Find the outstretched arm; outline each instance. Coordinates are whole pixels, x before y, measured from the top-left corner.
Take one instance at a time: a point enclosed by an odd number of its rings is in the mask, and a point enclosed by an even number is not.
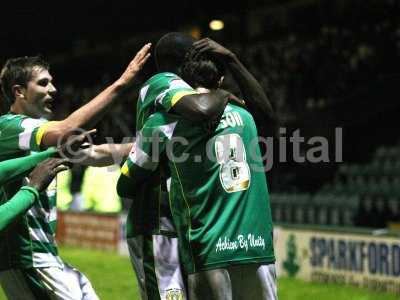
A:
[[[27,175],[29,171],[31,171],[36,165],[44,160],[53,156],[58,152],[55,148],[51,148],[42,152],[24,157],[7,160],[0,163],[0,185],[3,185],[15,180],[20,179]]]
[[[69,159],[69,160],[73,160],[75,152],[81,147],[82,143],[86,141],[90,136],[96,132],[96,130],[90,130],[74,136],[69,136],[69,138],[64,140],[64,142],[56,148],[50,148],[45,151],[33,154],[23,157],[12,159],[0,162],[0,186],[21,178],[25,177],[30,171],[40,163],[46,159],[56,156],[62,156]]]
[[[98,167],[103,167],[121,163],[127,158],[131,150],[135,145],[132,143],[126,143],[122,144],[108,144],[92,145],[85,149],[79,151],[76,162],[82,165]]]
[[[273,129],[273,134],[276,133],[278,125],[278,119],[272,108],[271,104],[261,85],[240,61],[236,55],[228,49],[222,46],[216,42],[208,38],[206,38],[194,43],[194,46],[198,53],[202,53],[207,52],[212,54],[217,58],[221,59],[227,66],[238,85],[246,101],[247,106],[259,126],[263,124],[267,125],[270,129],[269,130]]]
[[[152,182],[159,181],[159,173],[157,170],[159,166],[161,154],[165,151],[167,137],[164,131],[160,130],[165,126],[159,124],[161,116],[157,113],[148,118],[142,129],[138,134],[135,143],[121,169],[121,175],[117,184],[117,191],[119,196],[127,198],[135,197],[136,187]],[[172,127],[170,133],[172,136],[174,130]],[[135,188],[135,192],[131,190]]]
[[[61,165],[67,161],[64,159],[51,158],[53,159],[48,159],[37,165],[37,167],[32,171],[28,177],[29,179],[29,183],[21,188],[13,197],[6,202],[0,205],[0,232],[6,228],[11,223],[16,220],[30,208],[39,197],[39,192],[44,190],[53,179],[57,173],[68,168],[63,165]]]
[[[117,98],[123,94],[132,84],[136,76],[150,56],[149,52],[151,44],[146,44],[136,55],[120,78],[108,87],[93,99],[79,109],[74,112],[68,117],[62,121],[48,122],[44,130],[41,146],[47,147],[56,145],[59,138],[76,128],[80,128],[89,129],[100,120]]]

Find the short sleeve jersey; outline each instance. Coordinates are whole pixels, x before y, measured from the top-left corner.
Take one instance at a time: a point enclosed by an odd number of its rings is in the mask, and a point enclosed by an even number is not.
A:
[[[155,75],[145,82],[140,90],[139,97],[137,104],[137,113],[136,126],[138,131],[143,127],[144,123],[151,114],[157,111],[164,111],[168,112],[183,96],[191,94],[196,94],[197,92],[178,76],[175,73],[164,72]]]
[[[46,192],[40,194],[39,201],[36,201],[30,209],[16,222],[7,227],[1,234],[0,239],[0,270],[15,268],[48,267],[54,266],[58,267],[62,267],[62,262],[59,257],[55,241],[56,221],[57,216],[56,205],[56,186],[55,181],[49,186]],[[9,113],[0,117],[0,161],[25,156],[40,150],[41,141],[46,128],[49,123],[47,120],[30,118],[26,116]],[[9,200],[19,190],[23,183],[21,181],[13,182],[1,187],[0,192],[0,200],[2,204]]]
[[[172,213],[180,241],[180,253],[186,272],[190,273],[223,267],[234,264],[269,263],[275,261],[272,238],[272,223],[267,185],[258,142],[258,135],[253,118],[245,109],[229,104],[216,127],[200,126],[167,113],[155,113],[147,121],[138,135],[135,152],[130,155],[126,167],[129,176],[144,177],[157,168],[162,154],[167,156],[172,176],[170,198]]]
[[[127,238],[140,234],[147,233],[171,233],[171,228],[168,221],[163,221],[164,217],[168,217],[170,213],[167,201],[166,194],[161,192],[161,187],[156,185],[144,184],[136,194],[137,195],[130,207],[127,220]],[[164,72],[155,75],[145,82],[140,90],[137,105],[137,112],[136,125],[137,131],[140,131],[148,117],[153,113],[157,111],[169,111],[183,96],[196,93],[196,91],[174,73]],[[126,169],[127,162],[122,168],[122,174]]]

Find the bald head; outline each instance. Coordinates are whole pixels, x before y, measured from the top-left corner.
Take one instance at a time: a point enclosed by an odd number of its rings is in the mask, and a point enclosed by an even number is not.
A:
[[[162,36],[156,45],[155,50],[155,58],[158,70],[158,71],[163,72],[172,72],[180,75],[181,71],[181,67],[184,61],[186,53],[191,49],[195,39],[188,35],[178,32],[172,32]]]

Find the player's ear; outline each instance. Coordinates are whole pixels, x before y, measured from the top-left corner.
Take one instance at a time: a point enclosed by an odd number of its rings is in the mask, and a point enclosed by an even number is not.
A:
[[[219,89],[222,85],[224,78],[224,76],[221,76],[220,80],[218,82],[218,87]]]
[[[21,85],[13,85],[12,88],[12,92],[14,96],[15,99],[20,98],[25,98],[25,96],[26,88],[25,88]]]

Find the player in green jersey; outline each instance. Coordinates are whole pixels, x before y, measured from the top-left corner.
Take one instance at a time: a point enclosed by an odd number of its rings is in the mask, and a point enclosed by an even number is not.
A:
[[[177,297],[182,300],[186,298],[185,286],[180,266],[175,228],[171,218],[167,194],[160,185],[166,186],[165,177],[160,181],[159,170],[156,176],[131,190],[137,191],[129,211],[127,222],[127,238],[132,264],[137,277],[143,299],[167,299]],[[181,66],[187,52],[192,46],[194,39],[184,34],[174,32],[164,35],[158,42],[155,49],[156,64],[159,72],[144,83],[140,91],[137,103],[137,110],[136,129],[139,131],[150,114],[156,111],[168,111],[199,122],[212,118],[221,113],[226,105],[229,93],[220,90],[209,93],[198,93],[180,78]],[[127,191],[120,193],[120,196],[132,198]]]
[[[212,131],[208,125],[202,127],[173,115],[164,113],[156,113],[149,118],[138,136],[135,155],[131,155],[124,166],[119,186],[130,177],[139,183],[157,168],[161,153],[166,152],[172,174],[170,198],[174,220],[178,230],[181,254],[185,268],[189,275],[189,283],[190,299],[203,299],[212,297],[218,299],[276,299],[276,290],[274,274],[274,258],[272,240],[272,226],[265,175],[258,143],[256,126],[250,114],[242,108],[229,104],[221,118]],[[229,55],[226,62],[231,71],[240,72],[237,80],[250,105],[261,110],[256,116],[262,116],[273,124],[273,114],[270,105],[261,88],[254,78],[234,56]],[[202,40],[194,45],[200,53],[206,51],[222,55],[224,48],[210,40]],[[251,97],[256,95],[263,98],[255,100]],[[257,89],[246,94],[250,87]],[[185,140],[176,140],[177,136]],[[213,82],[214,87],[219,82]]]
[[[68,135],[74,128],[91,128],[123,93],[131,86],[135,77],[149,57],[150,44],[146,44],[136,55],[120,78],[93,99],[62,121],[46,121],[50,116],[56,90],[52,82],[48,64],[38,57],[24,57],[8,60],[1,72],[0,79],[3,93],[10,106],[10,112],[0,117],[0,161],[25,156],[33,152],[43,150],[51,146],[55,146],[62,137]],[[40,199],[33,204],[23,217],[0,235],[0,283],[7,294],[12,295],[12,299],[99,299],[87,278],[77,270],[67,265],[60,259],[54,238],[57,225],[55,183],[51,183],[46,192],[40,194]],[[1,205],[9,200],[22,186],[22,182],[18,184],[10,184],[2,187],[0,197]]]
[[[276,136],[278,125],[277,118],[273,111],[270,103],[259,83],[230,50],[207,38],[194,43],[194,56],[189,55],[183,74],[183,78],[194,87],[199,88],[205,87],[209,89],[217,88],[220,83],[218,70],[222,62],[238,84],[243,96],[246,100],[246,105],[257,126],[257,131],[263,136]],[[267,258],[262,264],[248,264],[244,261],[244,265],[235,266],[236,262],[232,261],[227,268],[212,268],[212,270],[189,275],[190,295],[192,299],[203,299],[209,292],[216,291],[215,299],[227,299],[231,297],[239,299],[277,299],[275,273],[275,267]],[[225,172],[230,173],[220,177],[220,181],[224,187],[225,191],[229,191],[229,185],[233,185],[232,179],[236,182],[242,175],[245,182],[246,173],[242,174],[231,161],[234,156],[233,161],[240,164],[240,155],[249,165],[251,170],[250,175],[250,186],[246,193],[251,199],[264,194],[266,210],[257,216],[257,207],[247,206],[244,212],[252,214],[251,221],[255,225],[259,222],[264,222],[267,227],[272,226],[267,187],[263,174],[258,174],[262,169],[260,162],[260,150],[257,144],[257,139],[246,140],[246,135],[250,129],[245,127],[241,136],[245,149],[244,154],[251,154],[247,157],[240,152],[231,148],[240,148],[240,143],[233,142],[232,138],[226,139],[222,142],[218,142],[219,136],[215,142],[215,154],[227,151],[227,157],[223,155],[225,167],[221,166],[220,175]],[[222,127],[231,127],[235,124],[241,124],[239,115],[232,113],[231,118],[226,110],[226,119],[221,121]],[[219,239],[217,245],[217,250],[236,246],[227,241]],[[237,235],[238,247],[248,247],[244,237]],[[259,244],[248,234],[247,239],[249,246]],[[273,254],[273,245],[269,244],[270,250],[269,254]],[[259,189],[260,193],[254,192],[254,184]],[[251,163],[251,159],[255,159],[257,163]],[[247,217],[242,214],[243,221]],[[239,170],[244,169],[239,166]]]
[[[65,157],[73,158],[73,152],[77,153],[82,143],[86,142],[88,135],[92,132],[84,132],[83,134],[69,137],[61,147],[55,148],[50,148],[44,151],[27,156],[8,160],[0,162],[0,186],[22,179],[30,172],[28,176],[27,184],[20,189],[12,198],[0,206],[0,232],[6,229],[11,223],[16,221],[20,217],[39,199],[39,192],[42,192],[54,178],[57,173],[68,168],[63,164],[69,160]]]
[[[59,158],[49,159],[56,152],[52,149],[50,149],[41,153],[35,154],[26,157],[0,162],[0,185],[2,185],[26,175],[27,172],[36,166],[34,170],[28,175],[29,180],[27,184],[21,188],[11,199],[0,206],[0,232],[6,229],[11,223],[15,221],[28,210],[39,197],[39,192],[43,191],[58,172],[67,169],[67,166],[62,166],[63,160]],[[41,162],[46,159],[46,161]]]

